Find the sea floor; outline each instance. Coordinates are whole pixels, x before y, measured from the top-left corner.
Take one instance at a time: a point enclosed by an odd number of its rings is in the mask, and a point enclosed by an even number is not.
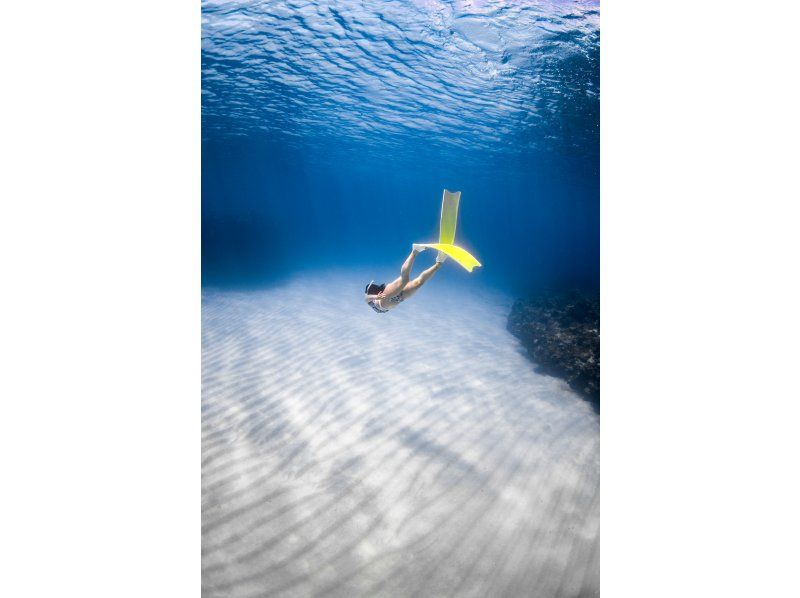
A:
[[[570,597],[599,595],[599,418],[592,408],[561,380],[536,373],[518,341],[506,330],[506,318],[513,298],[435,277],[413,298],[388,314],[376,314],[363,302],[361,291],[369,278],[359,271],[330,271],[300,276],[275,289],[246,292],[205,290],[202,309],[202,584],[205,597],[296,596],[393,596]]]

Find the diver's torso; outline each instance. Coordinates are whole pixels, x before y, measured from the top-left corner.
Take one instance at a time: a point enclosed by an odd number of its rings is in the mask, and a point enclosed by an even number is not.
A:
[[[382,310],[388,311],[395,308],[399,304],[392,301],[388,298],[384,298],[376,301],[375,300],[375,304]]]
[[[391,297],[385,297],[376,301],[376,303],[381,309],[385,310],[389,310],[393,309],[403,302],[405,298],[402,289],[397,294]]]

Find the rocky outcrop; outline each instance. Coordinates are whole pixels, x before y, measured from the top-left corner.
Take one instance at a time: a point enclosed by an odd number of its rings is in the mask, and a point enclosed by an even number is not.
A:
[[[573,389],[583,395],[599,408],[600,348],[599,295],[591,295],[577,291],[557,292],[539,292],[527,299],[515,301],[508,318],[508,330],[521,340],[532,360],[541,372],[565,379]]]

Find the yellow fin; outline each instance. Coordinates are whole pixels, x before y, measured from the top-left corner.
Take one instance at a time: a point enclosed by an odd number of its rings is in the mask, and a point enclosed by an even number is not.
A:
[[[443,192],[440,223],[440,230],[439,243],[446,244],[453,244],[455,237],[457,221],[459,203],[461,192],[451,192],[446,189]]]
[[[469,272],[472,272],[473,268],[482,265],[477,259],[464,249],[452,244],[437,243],[433,244],[419,244],[419,245],[441,251],[450,257]]]

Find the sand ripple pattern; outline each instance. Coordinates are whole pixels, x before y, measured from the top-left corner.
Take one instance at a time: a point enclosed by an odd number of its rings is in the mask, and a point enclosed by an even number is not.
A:
[[[297,279],[279,288],[253,292],[207,291],[203,292],[202,489],[202,568],[204,597],[309,596],[500,596],[570,597],[599,595],[599,419],[592,409],[558,380],[534,373],[515,339],[504,329],[509,300],[496,295],[432,282],[418,297],[387,315],[374,314],[350,282],[364,278],[366,273],[347,272]]]
[[[339,145],[349,140],[362,150],[374,145],[399,151],[419,144],[475,150],[481,154],[556,147],[573,151],[597,147],[599,135],[599,4],[596,0],[447,2],[434,0],[366,2],[359,0],[312,2],[304,0],[244,1],[204,0],[202,7],[203,136],[248,134],[265,130],[272,138],[309,143],[333,140]]]

